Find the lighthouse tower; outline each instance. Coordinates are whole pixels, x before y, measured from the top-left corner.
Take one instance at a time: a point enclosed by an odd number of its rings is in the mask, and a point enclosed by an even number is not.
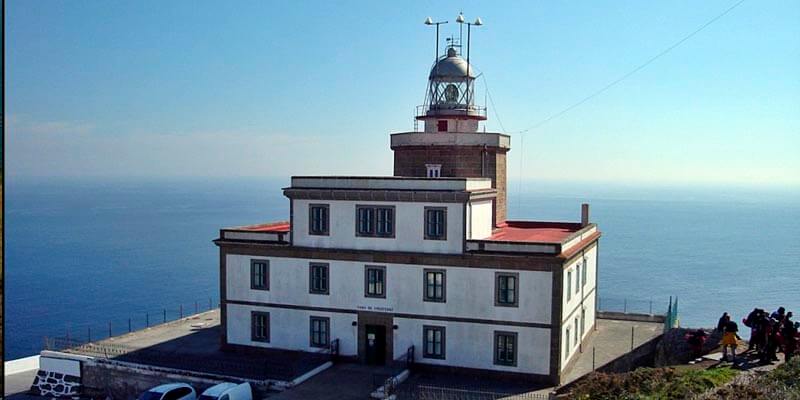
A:
[[[459,53],[459,46],[451,40],[443,55],[437,57],[428,77],[428,87],[424,104],[417,107],[416,120],[423,122],[424,130],[420,131],[391,134],[391,147],[394,152],[394,176],[435,178],[442,177],[491,177],[493,188],[497,190],[497,197],[493,204],[493,227],[503,226],[506,220],[507,197],[506,190],[506,154],[510,149],[510,137],[506,134],[479,132],[479,123],[486,120],[486,106],[475,105],[474,86],[476,75],[475,70]]]

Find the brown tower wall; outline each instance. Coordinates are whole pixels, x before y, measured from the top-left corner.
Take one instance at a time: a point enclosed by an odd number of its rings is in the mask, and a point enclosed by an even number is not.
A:
[[[497,189],[497,198],[493,206],[495,226],[506,221],[507,204],[506,195],[506,155],[507,149],[495,147],[473,146],[455,146],[438,145],[434,146],[404,146],[394,148],[394,176],[423,177],[427,175],[426,164],[441,164],[441,177],[487,177],[492,179],[492,187]]]

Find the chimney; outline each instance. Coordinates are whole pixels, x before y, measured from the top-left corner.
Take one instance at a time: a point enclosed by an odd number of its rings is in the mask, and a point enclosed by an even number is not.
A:
[[[584,202],[581,206],[581,227],[586,227],[589,223],[589,204]]]

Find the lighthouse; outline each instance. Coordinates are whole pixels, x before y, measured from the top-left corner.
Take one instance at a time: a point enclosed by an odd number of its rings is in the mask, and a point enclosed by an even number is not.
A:
[[[487,107],[475,104],[475,89],[476,71],[459,52],[460,46],[456,40],[449,39],[443,55],[438,55],[429,73],[424,104],[416,108],[415,119],[423,124],[423,130],[391,134],[391,148],[394,152],[394,176],[440,178],[438,177],[491,178],[491,187],[497,190],[497,195],[492,204],[492,224],[494,228],[503,227],[507,217],[507,153],[510,149],[510,136],[502,133],[480,131],[480,123],[487,119]]]
[[[279,359],[286,350],[318,358],[329,354],[337,362],[355,362],[383,367],[399,360],[414,360],[413,370],[447,373],[457,371],[526,382],[561,384],[595,327],[600,229],[589,221],[589,206],[582,208],[580,223],[506,219],[506,155],[510,148],[509,135],[485,131],[486,107],[476,104],[475,83],[481,74],[470,64],[469,44],[464,58],[460,41],[450,40],[430,67],[425,98],[415,114],[415,130],[389,135],[394,159],[393,176],[291,176],[290,185],[282,189],[290,211],[284,220],[221,229],[215,244],[219,247],[221,348],[263,355],[264,359]],[[475,22],[467,25],[461,16],[455,20],[467,28],[467,39]]]

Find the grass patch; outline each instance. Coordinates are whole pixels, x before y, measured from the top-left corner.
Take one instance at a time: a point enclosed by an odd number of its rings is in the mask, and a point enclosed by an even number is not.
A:
[[[570,398],[575,399],[591,399],[661,400],[686,399],[703,393],[712,388],[729,383],[739,372],[728,367],[723,367],[706,370],[681,368],[640,368],[632,372],[620,374],[594,373],[573,389]]]

